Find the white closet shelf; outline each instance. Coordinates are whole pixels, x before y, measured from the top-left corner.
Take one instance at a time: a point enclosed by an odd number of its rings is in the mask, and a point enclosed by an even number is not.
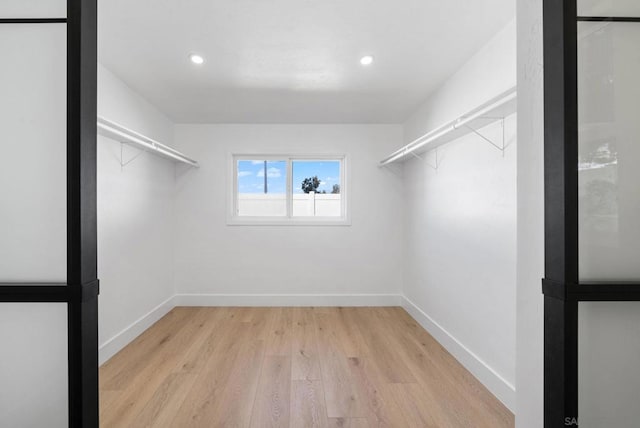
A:
[[[408,156],[416,156],[421,153],[427,152],[470,133],[478,134],[478,130],[490,124],[503,119],[517,111],[517,91],[515,86],[470,111],[462,116],[431,131],[394,152],[379,163],[381,167],[392,163],[406,160]]]
[[[138,148],[153,154],[179,162],[187,164],[193,167],[199,168],[198,162],[188,157],[182,153],[170,147],[152,139],[146,136],[107,119],[103,117],[98,116],[97,121],[97,126],[98,134],[106,137]]]

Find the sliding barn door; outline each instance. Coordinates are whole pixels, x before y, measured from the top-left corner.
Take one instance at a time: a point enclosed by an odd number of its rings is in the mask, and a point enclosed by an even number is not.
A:
[[[546,275],[544,282],[545,304],[545,427],[579,426],[583,428],[636,428],[640,419],[640,408],[637,404],[640,387],[640,371],[636,368],[640,357],[640,210],[640,15],[640,3],[636,0],[545,0],[544,26],[545,38],[545,123]]]
[[[95,1],[35,0],[2,0],[0,4],[0,150],[2,161],[0,168],[0,426],[18,428],[97,427],[97,297],[95,205],[95,118],[96,21]]]

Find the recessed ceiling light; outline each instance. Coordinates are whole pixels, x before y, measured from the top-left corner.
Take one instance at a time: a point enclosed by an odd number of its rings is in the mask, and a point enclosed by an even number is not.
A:
[[[204,63],[204,59],[201,55],[195,54],[190,54],[189,57],[192,63],[199,65],[200,65]]]
[[[363,56],[360,60],[360,63],[365,66],[370,65],[372,64],[374,59],[372,56],[368,55],[367,56]]]

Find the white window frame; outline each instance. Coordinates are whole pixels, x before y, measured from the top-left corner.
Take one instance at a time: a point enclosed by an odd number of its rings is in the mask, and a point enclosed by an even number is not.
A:
[[[351,221],[348,200],[349,185],[348,162],[348,155],[344,154],[265,154],[253,153],[247,154],[233,153],[229,155],[228,181],[227,224],[231,226],[351,226]],[[276,217],[237,216],[238,198],[238,162],[245,160],[286,161],[286,199],[287,203],[286,216]],[[293,181],[292,170],[294,161],[340,161],[340,174],[341,216],[337,217],[301,217],[293,217]]]

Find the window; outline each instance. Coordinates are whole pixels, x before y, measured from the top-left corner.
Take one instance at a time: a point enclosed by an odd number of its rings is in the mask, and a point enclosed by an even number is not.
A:
[[[237,160],[237,196],[236,203],[237,215],[241,217],[281,217],[287,215],[286,181],[287,173],[287,162],[282,160]]]
[[[273,156],[233,155],[232,160],[232,172],[233,176],[228,223],[234,225],[266,225],[270,224],[281,225],[291,224],[332,225],[349,225],[347,214],[346,185],[346,156]]]

